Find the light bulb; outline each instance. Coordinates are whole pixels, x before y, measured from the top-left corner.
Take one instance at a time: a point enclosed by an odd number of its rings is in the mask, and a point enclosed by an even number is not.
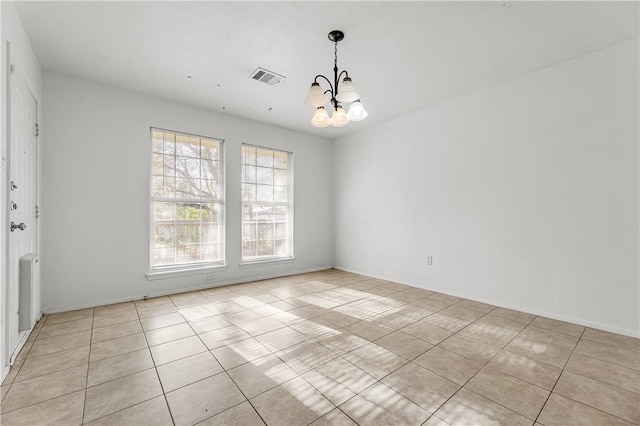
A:
[[[368,114],[364,107],[359,99],[352,103],[347,114],[347,118],[351,121],[359,121],[363,120],[367,118]]]
[[[340,102],[352,102],[356,101],[360,97],[353,83],[349,77],[345,77],[339,85],[338,90],[338,94],[335,98]]]
[[[337,106],[335,109],[333,114],[331,118],[331,125],[335,127],[342,127],[348,124],[349,120],[342,106]]]
[[[327,103],[329,99],[322,89],[318,82],[313,82],[309,90],[308,95],[305,100],[305,104],[315,107],[319,107]]]
[[[324,107],[320,105],[316,110],[311,120],[311,124],[315,127],[326,127],[332,124],[332,121]]]

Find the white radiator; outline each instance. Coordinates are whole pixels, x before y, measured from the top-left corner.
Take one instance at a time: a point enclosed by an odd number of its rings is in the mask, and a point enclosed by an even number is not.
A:
[[[40,280],[40,267],[39,256],[36,254],[26,254],[20,258],[19,265],[19,331],[29,330],[35,325],[39,312]]]

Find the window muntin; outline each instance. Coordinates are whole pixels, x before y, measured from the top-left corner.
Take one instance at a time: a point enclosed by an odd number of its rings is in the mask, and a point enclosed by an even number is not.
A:
[[[242,144],[241,177],[242,203],[242,262],[250,262],[293,258],[293,155],[289,152]]]
[[[224,199],[223,140],[160,129],[152,128],[151,133],[152,144],[151,237],[150,261],[152,270],[181,269],[211,265],[222,265],[224,261]]]

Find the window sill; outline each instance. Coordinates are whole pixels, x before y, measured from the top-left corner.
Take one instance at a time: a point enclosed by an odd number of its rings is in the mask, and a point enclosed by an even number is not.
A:
[[[175,269],[152,271],[146,274],[145,273],[146,279],[150,281],[188,276],[195,275],[202,275],[213,272],[218,272],[223,271],[227,269],[227,265],[218,265],[216,266],[210,266],[187,268],[179,269]]]
[[[291,257],[289,258],[282,258],[270,259],[250,261],[243,262],[239,264],[239,268],[251,268],[255,267],[268,266],[282,264],[295,263],[295,257]]]

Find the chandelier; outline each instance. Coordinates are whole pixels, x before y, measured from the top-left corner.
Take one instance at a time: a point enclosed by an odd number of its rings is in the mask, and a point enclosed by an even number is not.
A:
[[[326,127],[330,125],[336,127],[341,127],[346,125],[351,121],[357,121],[364,120],[368,115],[360,101],[360,97],[346,69],[338,73],[337,58],[337,43],[344,39],[344,32],[337,30],[329,32],[328,37],[334,44],[334,77],[333,82],[323,75],[317,75],[312,83],[305,101],[306,104],[317,108],[311,120],[311,124],[316,127]],[[319,78],[323,79],[328,83],[330,88],[324,91],[318,82]],[[332,111],[331,117],[323,105],[330,103]],[[346,113],[341,103],[351,103],[348,113]],[[340,81],[343,76],[344,73],[344,78]]]

